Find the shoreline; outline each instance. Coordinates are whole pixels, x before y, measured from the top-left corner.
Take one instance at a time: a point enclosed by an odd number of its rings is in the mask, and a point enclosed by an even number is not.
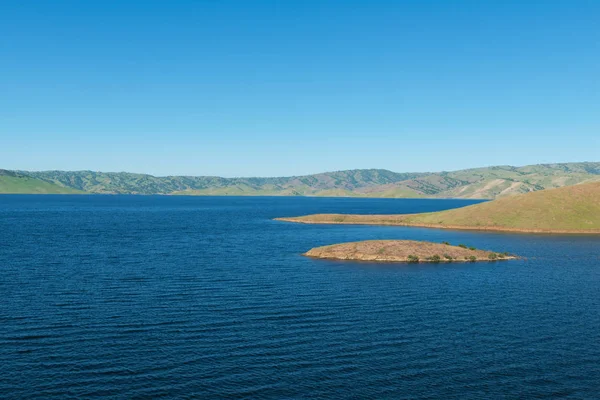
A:
[[[361,225],[384,226],[390,226],[413,227],[436,229],[475,231],[504,232],[513,233],[528,233],[551,234],[572,234],[595,235],[600,235],[600,229],[584,230],[563,230],[539,229],[511,228],[503,227],[481,226],[445,225],[417,223],[394,221],[342,221],[309,219],[311,215],[303,217],[286,217],[274,218],[274,220],[279,221],[306,224],[337,225]],[[342,215],[345,217],[352,217],[356,215]],[[368,215],[361,215],[361,217],[368,217]],[[390,215],[389,217],[397,217],[401,215],[395,216]]]

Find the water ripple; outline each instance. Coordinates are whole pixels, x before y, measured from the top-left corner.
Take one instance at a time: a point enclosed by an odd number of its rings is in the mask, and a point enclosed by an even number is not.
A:
[[[600,384],[600,239],[589,237],[557,237],[444,231],[410,228],[294,225],[271,221],[272,217],[320,212],[410,212],[440,209],[458,203],[356,199],[228,198],[104,197],[0,196],[0,268],[3,278],[0,282],[0,390],[3,398],[290,398],[407,398],[436,399],[545,398],[596,398]],[[411,266],[319,261],[299,256],[313,246],[343,241],[381,238],[443,240],[522,254],[527,260],[476,265]]]

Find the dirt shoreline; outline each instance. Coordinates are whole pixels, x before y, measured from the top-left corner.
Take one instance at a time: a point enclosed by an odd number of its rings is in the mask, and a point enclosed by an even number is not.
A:
[[[365,218],[361,220],[337,221],[329,219],[320,219],[316,216],[308,216],[299,217],[290,217],[274,218],[279,221],[309,224],[329,224],[352,225],[368,225],[391,226],[418,227],[427,228],[457,230],[482,231],[511,232],[516,233],[532,233],[555,234],[583,234],[600,235],[600,229],[582,230],[559,230],[537,229],[509,228],[503,227],[481,226],[446,225],[417,223],[396,221],[372,220]],[[365,217],[371,217],[366,215],[339,215],[346,218]],[[374,215],[372,217],[382,217],[397,218],[401,216],[389,215]],[[327,215],[332,217],[333,215]]]

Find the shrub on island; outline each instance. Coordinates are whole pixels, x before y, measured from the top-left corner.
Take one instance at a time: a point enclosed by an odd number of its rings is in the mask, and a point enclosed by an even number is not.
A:
[[[433,263],[440,263],[441,261],[441,257],[438,255],[436,254],[432,256],[427,258],[427,260]]]

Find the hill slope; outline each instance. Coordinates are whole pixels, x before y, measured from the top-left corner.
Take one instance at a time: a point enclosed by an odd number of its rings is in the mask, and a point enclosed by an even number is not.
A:
[[[591,181],[600,180],[600,163],[568,163],[564,164],[543,164],[523,167],[499,166],[438,173],[398,183],[395,187],[414,191],[425,197],[488,199],[508,196],[540,190],[566,186]]]
[[[548,164],[520,167],[502,166],[434,173],[400,173],[379,169],[341,171],[302,176],[265,178],[237,178],[178,176],[157,177],[150,175],[121,172],[115,173],[84,171],[49,171],[35,172],[17,171],[12,173],[33,178],[62,187],[90,193],[133,194],[214,195],[262,195],[405,198],[410,197],[491,199],[550,188],[600,180],[600,163],[569,163],[565,164]]]
[[[0,170],[0,194],[72,194],[81,193],[80,191],[70,188],[64,187],[27,176],[20,175],[10,171]]]
[[[355,215],[323,214],[291,218],[282,218],[281,220],[306,223],[369,224],[412,226],[459,229],[570,233],[600,233],[600,181],[555,189],[544,190],[516,196],[504,198],[461,208],[431,213],[404,215]]]
[[[156,177],[151,175],[127,173],[110,173],[86,171],[68,171],[18,172],[52,183],[93,193],[138,194],[171,194],[206,195],[320,195],[324,192],[333,190],[338,191],[343,195],[352,195],[360,189],[378,187],[428,175],[424,173],[396,173],[385,170],[371,169],[331,172],[305,176],[264,178],[234,178],[178,176]]]

